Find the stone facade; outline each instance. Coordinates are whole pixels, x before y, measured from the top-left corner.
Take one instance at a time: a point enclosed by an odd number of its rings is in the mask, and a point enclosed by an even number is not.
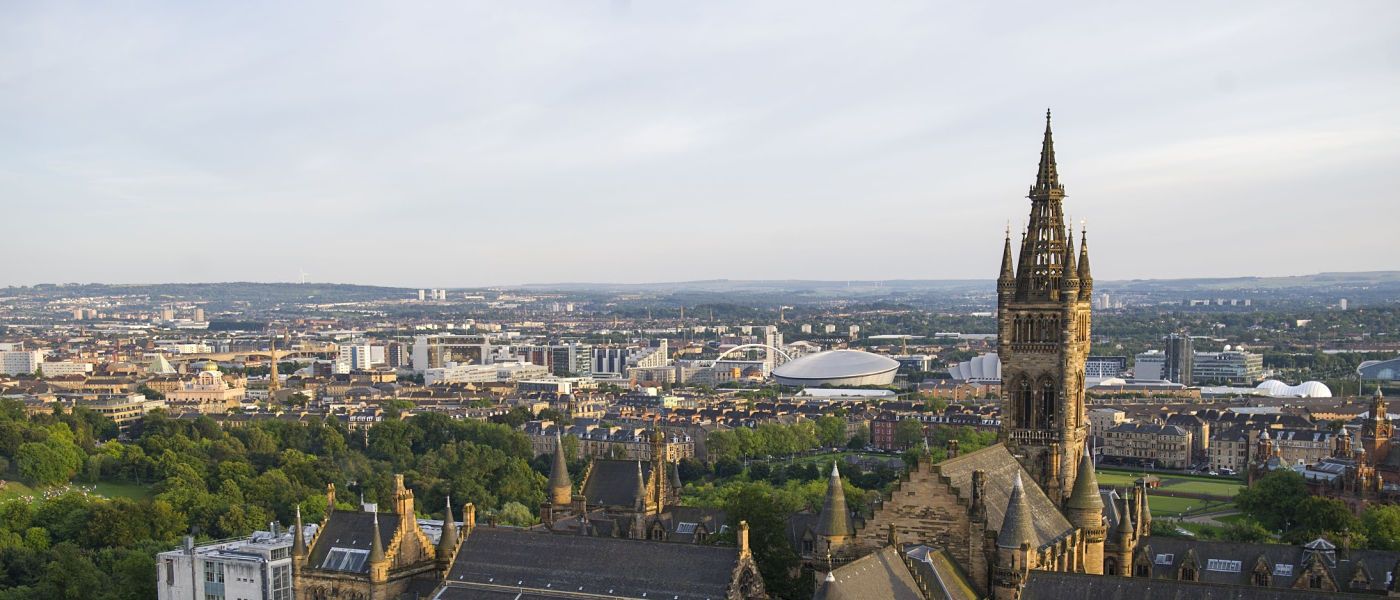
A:
[[[1063,220],[1064,187],[1059,181],[1048,112],[1037,179],[1028,194],[1032,206],[1027,229],[1022,235],[1018,260],[1014,264],[1009,230],[1005,241],[1001,272],[998,282],[998,354],[1001,359],[1004,407],[1000,438],[1021,461],[1033,480],[1059,506],[1072,490],[1076,464],[1088,432],[1084,395],[1085,360],[1090,348],[1092,281],[1088,260],[1087,241],[1081,237],[1078,263],[1072,233]]]

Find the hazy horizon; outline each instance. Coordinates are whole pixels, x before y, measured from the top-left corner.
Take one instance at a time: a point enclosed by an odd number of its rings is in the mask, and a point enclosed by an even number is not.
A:
[[[407,4],[307,3],[68,5],[22,1],[0,8],[0,195],[7,210],[0,283],[298,281],[450,288],[579,282],[647,283],[713,280],[991,280],[998,270],[1004,226],[1025,221],[1047,106],[1053,108],[1057,157],[1070,217],[1087,220],[1094,275],[1101,280],[1282,276],[1396,269],[1400,134],[1400,4],[1392,2],[1111,5],[765,2],[651,3],[597,0],[572,2]]]

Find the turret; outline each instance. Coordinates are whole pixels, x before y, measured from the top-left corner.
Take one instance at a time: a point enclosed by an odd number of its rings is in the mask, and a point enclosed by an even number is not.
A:
[[[1118,548],[1117,565],[1118,571],[1115,575],[1126,577],[1131,575],[1131,564],[1133,548],[1135,540],[1135,531],[1132,518],[1133,508],[1128,498],[1124,497],[1122,509],[1120,513],[1120,519],[1114,532]]]
[[[1084,453],[1081,459],[1071,495],[1066,505],[1070,522],[1081,531],[1086,541],[1084,561],[1085,572],[1092,574],[1102,574],[1104,545],[1106,533],[1103,523],[1103,502],[1099,493],[1092,457],[1086,444]]]
[[[1000,275],[998,279],[998,291],[1000,295],[1008,295],[1015,292],[1015,276],[1009,230],[1008,226],[1004,243],[1004,247]]]
[[[456,551],[459,537],[452,509],[450,495],[446,500],[442,531],[435,553],[436,562],[439,570],[444,576],[450,567]]]
[[[1035,565],[1035,530],[1032,522],[1033,516],[1026,499],[1021,475],[1018,469],[1004,516],[1002,526],[996,538],[996,560],[993,578],[993,597],[997,600],[1014,600],[1018,598],[1026,576]]]
[[[371,582],[382,582],[387,581],[389,563],[386,557],[382,540],[377,510],[374,514],[371,550],[368,557],[369,574]]]
[[[549,495],[551,503],[557,508],[567,507],[571,501],[573,490],[573,485],[568,471],[566,458],[562,441],[562,436],[556,431],[556,445],[549,480]]]
[[[304,529],[300,505],[298,504],[296,510],[294,530],[294,539],[292,551],[293,565],[294,573],[299,573],[304,565],[307,555],[307,545],[304,533]]]
[[[405,523],[414,521],[416,517],[414,505],[414,496],[411,490],[406,488],[402,474],[396,474],[394,482],[395,488],[394,498],[395,506],[395,513],[399,517],[400,521]]]
[[[1075,248],[1071,229],[1066,226],[1065,231],[1066,243],[1065,247],[1063,268],[1060,281],[1060,297],[1066,304],[1072,304],[1079,300],[1079,289],[1078,268],[1075,261]]]
[[[1081,232],[1079,262],[1078,267],[1078,275],[1080,287],[1080,300],[1085,301],[1092,301],[1093,279],[1091,274],[1087,244],[1087,232],[1082,228]]]
[[[1007,549],[1019,549],[1034,542],[1035,534],[1032,514],[1026,499],[1021,474],[1018,472],[1014,481],[1013,488],[1005,513],[1001,530],[998,532],[997,547]]]
[[[845,541],[851,530],[848,508],[837,464],[833,461],[833,468],[830,475],[827,490],[819,520],[817,533],[825,540],[828,552],[840,547]]]

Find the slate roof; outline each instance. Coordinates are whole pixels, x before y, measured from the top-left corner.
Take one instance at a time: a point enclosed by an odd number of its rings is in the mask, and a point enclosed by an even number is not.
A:
[[[916,561],[915,566],[935,597],[950,600],[981,600],[966,575],[952,558],[945,550],[932,548],[920,545],[906,550],[907,554]]]
[[[1066,597],[1089,598],[1096,600],[1299,600],[1323,597],[1352,598],[1375,597],[1357,594],[1321,593],[1315,590],[1192,582],[1176,580],[1137,578],[1042,571],[1031,571],[1021,595],[1021,600],[1061,599]]]
[[[324,529],[316,538],[307,563],[310,568],[320,568],[333,547],[369,551],[371,547],[375,514],[371,512],[334,510]],[[380,533],[383,544],[388,545],[396,533],[399,525],[399,516],[387,513],[380,515],[379,522]],[[366,560],[356,572],[368,573],[368,564]]]
[[[1174,425],[1160,425],[1152,423],[1143,423],[1131,422],[1118,425],[1108,430],[1109,433],[1130,434],[1145,434],[1179,436],[1185,436],[1189,434],[1184,428]]]
[[[1192,540],[1183,538],[1149,537],[1139,547],[1139,552],[1144,553],[1153,564],[1153,577],[1175,579],[1177,570],[1193,552],[1202,582],[1239,585],[1250,585],[1253,568],[1261,560],[1268,565],[1273,586],[1291,586],[1305,568],[1307,555],[1314,554],[1325,560],[1334,580],[1345,588],[1359,569],[1364,567],[1372,580],[1368,590],[1385,592],[1387,576],[1400,562],[1400,552],[1361,550],[1340,551],[1333,548],[1328,552],[1329,543],[1316,544],[1317,540],[1311,543],[1320,554],[1305,547],[1291,545]],[[1223,561],[1240,561],[1239,571],[1212,569],[1209,562],[1213,559]],[[1287,574],[1275,569],[1276,565],[1288,565]]]
[[[886,546],[880,550],[835,569],[832,573],[835,580],[818,582],[818,589],[812,600],[857,600],[878,598],[882,600],[924,600],[913,575],[904,561],[900,549],[895,546]]]
[[[510,528],[476,527],[465,539],[445,583],[445,589],[436,597],[444,600],[493,599],[501,596],[483,595],[479,590],[501,585],[513,593],[524,593],[523,598],[551,598],[568,592],[637,598],[665,598],[675,600],[723,600],[737,563],[739,550],[735,547],[683,544],[584,536],[553,535]]]
[[[1024,482],[1024,497],[1035,535],[1034,548],[1041,548],[1073,533],[1073,527],[1003,445],[997,444],[938,463],[934,468],[943,476],[949,478],[961,497],[970,501],[972,490],[972,473],[978,469],[986,472],[984,495],[989,529],[1000,532],[1016,474],[1020,473]]]
[[[630,509],[635,506],[637,498],[637,460],[595,459],[589,470],[582,492],[590,506],[616,506]],[[651,461],[641,461],[643,479],[650,482]]]

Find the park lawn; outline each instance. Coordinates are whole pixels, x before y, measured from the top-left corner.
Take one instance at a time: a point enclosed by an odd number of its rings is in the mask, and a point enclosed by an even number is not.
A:
[[[1228,498],[1233,498],[1244,486],[1236,480],[1157,473],[1152,473],[1161,479],[1161,488],[1183,493],[1203,494]],[[1100,485],[1107,487],[1130,487],[1144,473],[1129,471],[1107,470],[1098,470],[1095,475]]]
[[[1176,492],[1200,494],[1232,498],[1244,487],[1240,483],[1225,481],[1208,481],[1192,479],[1163,478],[1162,487]]]
[[[95,493],[108,498],[127,498],[135,500],[143,500],[151,497],[152,493],[151,486],[138,484],[109,482],[94,483]]]
[[[1189,498],[1180,498],[1148,494],[1150,513],[1155,517],[1177,516],[1188,511],[1198,513],[1207,510],[1222,510],[1232,508],[1233,504],[1216,501],[1212,501]]]
[[[1135,481],[1140,475],[1124,472],[1100,470],[1096,470],[1096,478],[1100,486],[1120,488],[1133,486]]]

